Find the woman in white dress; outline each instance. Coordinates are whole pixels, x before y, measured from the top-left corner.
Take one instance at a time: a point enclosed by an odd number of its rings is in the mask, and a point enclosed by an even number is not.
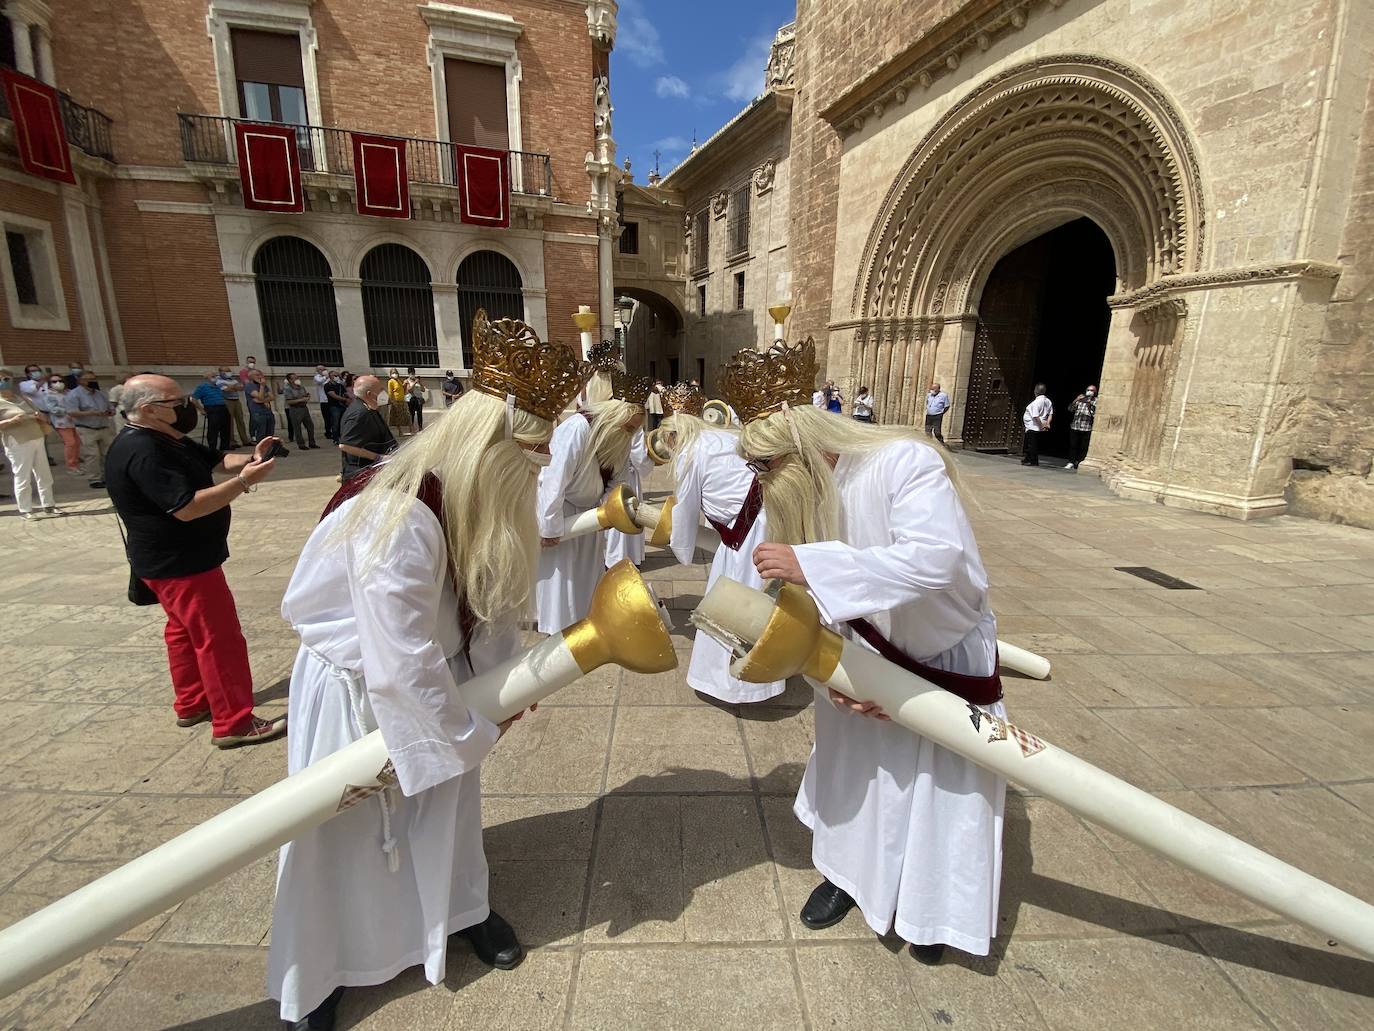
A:
[[[542,344],[521,324],[503,320],[491,326],[479,311],[475,325],[473,390],[467,392],[425,433],[341,487],[306,544],[283,600],[282,613],[302,638],[290,688],[289,770],[292,774],[380,728],[395,784],[281,848],[268,968],[268,992],[280,1001],[282,1019],[308,1028],[331,1028],[342,987],[379,984],[420,963],[431,984],[443,980],[449,935],[462,934],[485,963],[507,970],[524,958],[516,933],[488,905],[488,871],[483,852],[478,768],[509,723],[494,725],[465,706],[455,686],[506,660],[519,649],[518,619],[527,607],[537,556],[533,495],[555,416],[582,385],[587,369],[567,346]]]
[[[702,419],[705,398],[700,390],[680,383],[664,394],[669,413],[662,424],[662,436],[672,459],[675,486],[670,546],[680,563],[692,564],[702,515],[721,534],[722,544],[713,557],[706,590],[723,574],[753,588],[764,586],[751,560],[755,547],[766,539],[766,520],[762,511],[762,495],[755,476],[738,452],[738,433],[711,426]],[[759,702],[783,693],[784,681],[761,684],[747,683],[731,676],[728,668],[732,655],[724,645],[704,633],[696,634],[686,679],[694,690],[729,703]]]
[[[940,454],[908,429],[837,420],[808,403],[815,374],[814,347],[778,345],[768,352],[741,352],[725,367],[725,393],[744,419],[740,449],[761,477],[770,538],[753,555],[759,575],[807,586],[817,602],[823,618],[862,643],[992,713],[1005,717],[997,671],[996,622],[988,603],[988,578],[951,473]],[[815,744],[796,803],[796,814],[813,831],[813,862],[824,877],[801,912],[802,923],[815,930],[837,923],[856,903],[872,930],[882,935],[895,928],[919,961],[938,962],[946,945],[984,956],[996,932],[1005,780],[887,720],[881,709],[818,690]]]

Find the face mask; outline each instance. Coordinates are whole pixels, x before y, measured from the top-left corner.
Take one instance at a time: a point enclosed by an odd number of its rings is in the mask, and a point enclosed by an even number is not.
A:
[[[385,392],[383,392],[378,395],[377,401],[378,407],[384,407],[390,404],[390,396]]]
[[[49,391],[60,393],[64,392],[66,388],[65,383],[61,381],[55,381],[49,384]]]
[[[194,404],[188,400],[174,407],[175,419],[171,427],[182,434],[190,434],[198,424],[198,411]]]
[[[1089,398],[1093,398],[1096,396],[1096,392],[1091,390],[1086,392],[1086,396]]]
[[[12,384],[11,380],[7,378],[3,379],[0,379],[0,390],[9,390]]]
[[[79,375],[83,370],[83,368],[79,366],[73,366],[69,368],[72,375]]]
[[[256,369],[256,362],[251,360],[246,363],[249,369]]]
[[[535,466],[540,468],[550,466],[552,455],[547,453],[525,450],[525,457]]]
[[[44,375],[41,370],[34,370],[29,373],[29,379],[36,381],[40,381],[43,379]]]

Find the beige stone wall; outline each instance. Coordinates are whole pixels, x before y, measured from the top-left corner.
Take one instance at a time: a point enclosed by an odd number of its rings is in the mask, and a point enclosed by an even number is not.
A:
[[[1358,147],[1369,82],[1369,15],[1362,6],[1334,0],[1295,7],[1235,1],[1206,5],[1074,0],[1029,6],[1021,25],[989,22],[989,33],[919,80],[914,70],[900,93],[859,87],[866,100],[835,127],[816,116],[823,109],[834,120],[857,76],[845,76],[828,57],[856,38],[848,4],[811,0],[799,5],[799,90],[793,125],[793,261],[798,325],[820,328],[821,312],[836,329],[828,334],[828,375],[852,391],[851,378],[874,373],[857,354],[853,297],[868,258],[869,234],[891,188],[919,143],[956,104],[1001,73],[1048,55],[1087,55],[1141,69],[1180,120],[1196,151],[1203,244],[1175,288],[1130,301],[1114,316],[1103,376],[1103,402],[1092,454],[1096,466],[1121,490],[1242,516],[1280,511],[1291,464],[1319,421],[1302,413],[1327,410],[1348,424],[1326,449],[1348,457],[1349,473],[1368,476],[1369,425],[1360,422],[1358,390],[1325,389],[1331,400],[1317,402],[1309,392],[1317,379],[1368,375],[1369,359],[1342,343],[1369,320],[1362,307],[1363,281],[1342,280],[1340,324],[1325,316],[1333,283],[1328,266],[1365,243],[1350,214],[1352,181],[1368,177],[1368,134]],[[947,433],[957,441],[979,283],[970,284],[967,312],[943,310],[932,329],[882,335],[877,373],[920,382],[931,371],[950,387],[956,404]],[[1145,308],[1172,297],[1183,313],[1166,331],[1145,325]],[[1167,339],[1162,372],[1141,371],[1142,346],[1157,347]],[[1001,252],[1075,215],[1068,209],[1032,225]],[[910,26],[926,31],[933,7],[907,4]],[[974,27],[987,6],[971,2],[953,21]],[[1145,427],[1131,400],[1154,406],[1155,424]],[[1145,283],[1160,281],[1158,271],[1136,262]],[[933,42],[950,35],[948,22],[929,31]],[[1009,196],[988,206],[1015,206],[1021,199]],[[1325,321],[1328,348],[1315,349]]]
[[[691,216],[704,208],[713,212],[707,222],[710,235],[709,265],[705,275],[689,271],[686,282],[686,316],[682,360],[683,378],[700,377],[709,395],[715,390],[719,369],[734,352],[770,340],[774,329],[766,308],[790,300],[791,286],[788,245],[789,233],[789,137],[785,124],[767,137],[732,154],[718,170],[683,193],[684,210]],[[750,183],[750,242],[746,254],[732,258],[728,254],[729,211],[718,216],[713,211],[713,198],[722,190],[732,195],[737,188]],[[773,163],[771,184],[761,191],[754,177],[767,161]],[[746,277],[743,308],[736,307],[736,274]],[[701,309],[699,289],[705,287],[705,311]],[[689,256],[692,244],[689,238],[686,245]]]

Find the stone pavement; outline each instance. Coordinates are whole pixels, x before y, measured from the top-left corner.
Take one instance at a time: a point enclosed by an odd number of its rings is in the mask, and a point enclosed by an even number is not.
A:
[[[992,957],[925,968],[868,931],[856,914],[826,933],[805,932],[795,915],[814,882],[807,837],[789,809],[811,742],[810,691],[797,683],[776,704],[724,711],[700,702],[676,673],[649,678],[607,669],[560,693],[501,742],[482,771],[493,904],[518,927],[531,955],[515,973],[488,972],[457,944],[443,985],[429,988],[414,969],[386,986],[347,995],[340,1026],[373,1029],[1068,1028],[1360,1028],[1374,1026],[1374,965],[1023,792],[1009,793],[1000,934]],[[1351,892],[1374,897],[1374,533],[1288,518],[1247,524],[1116,499],[1087,477],[962,455],[1003,638],[1050,656],[1052,681],[1012,680],[1006,701],[1018,724]],[[208,747],[208,729],[173,726],[158,614],[124,601],[127,574],[109,507],[83,484],[60,478],[69,518],[25,524],[0,504],[0,662],[3,666],[0,924],[7,924],[277,780],[285,767],[281,744],[223,754]],[[274,873],[271,858],[246,869],[0,1004],[0,1028],[277,1028],[262,990]],[[334,485],[335,457],[294,453],[259,493],[236,504],[230,575],[251,647],[263,711],[282,708],[295,645],[276,610],[300,545]],[[701,593],[703,569],[677,567],[661,552],[649,555],[644,572],[671,606],[688,610]],[[1202,588],[1171,591],[1113,569],[1151,566]],[[690,630],[677,637],[685,666]]]

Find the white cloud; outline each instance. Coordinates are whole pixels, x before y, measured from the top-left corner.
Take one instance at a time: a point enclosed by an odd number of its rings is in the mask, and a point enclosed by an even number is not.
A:
[[[652,147],[660,151],[666,156],[686,152],[690,146],[690,141],[682,136],[675,135],[661,138],[652,142]]]
[[[727,69],[716,77],[720,92],[728,99],[739,102],[750,102],[763,92],[765,70],[770,53],[774,33],[770,32],[751,40],[742,55]]]
[[[657,29],[644,12],[637,0],[623,0],[620,4],[616,42],[616,52],[623,55],[638,67],[647,68],[663,63],[664,55]]]
[[[659,98],[672,98],[685,99],[689,97],[691,92],[687,83],[676,75],[657,77],[655,84],[655,92]]]

